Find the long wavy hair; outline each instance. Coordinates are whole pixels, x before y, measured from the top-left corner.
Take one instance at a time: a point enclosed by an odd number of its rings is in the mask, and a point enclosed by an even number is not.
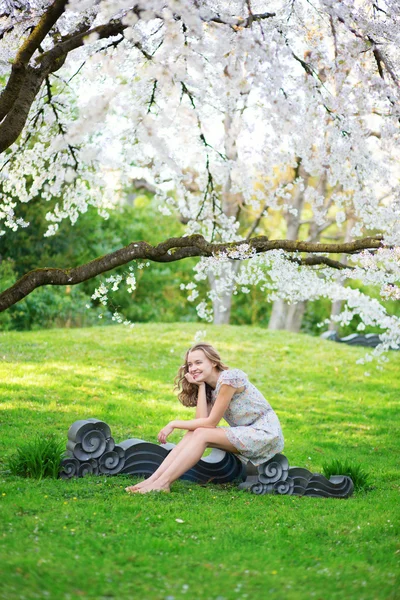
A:
[[[189,353],[198,350],[203,351],[207,358],[215,364],[218,371],[228,370],[226,369],[230,368],[223,363],[219,354],[212,345],[205,343],[198,343],[187,350],[184,360],[184,364],[179,369],[174,381],[175,385],[175,390],[179,390],[178,397],[179,400],[184,406],[191,407],[197,406],[198,386],[188,382],[185,376],[189,371],[188,366],[188,359]],[[211,403],[211,396],[213,389],[206,382],[206,394],[207,402]]]

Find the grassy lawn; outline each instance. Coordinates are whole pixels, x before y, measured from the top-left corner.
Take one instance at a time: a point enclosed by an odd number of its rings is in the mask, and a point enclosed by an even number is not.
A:
[[[301,466],[320,473],[322,462],[335,458],[358,462],[370,473],[373,489],[344,500],[275,496],[256,496],[237,490],[234,484],[204,486],[178,481],[173,484],[171,494],[127,495],[123,488],[134,479],[124,476],[34,481],[10,476],[3,465],[16,446],[36,435],[54,434],[64,439],[73,421],[94,416],[107,422],[117,443],[133,436],[157,443],[157,432],[171,419],[192,419],[194,410],[181,406],[173,392],[172,382],[187,347],[192,343],[198,324],[151,324],[129,329],[118,327],[0,334],[0,440],[2,468],[0,479],[0,598],[5,600],[43,598],[58,600],[93,599],[206,600],[267,599],[368,600],[400,598],[399,564],[400,558],[399,522],[400,492],[399,467],[400,435],[400,352],[393,352],[383,372],[368,364],[369,376],[364,376],[367,367],[355,363],[366,351],[306,336],[246,327],[200,327],[207,330],[206,340],[216,345],[227,365],[243,369],[268,398],[280,418],[285,436],[285,452],[291,466]],[[167,440],[177,444],[184,432],[177,431]]]

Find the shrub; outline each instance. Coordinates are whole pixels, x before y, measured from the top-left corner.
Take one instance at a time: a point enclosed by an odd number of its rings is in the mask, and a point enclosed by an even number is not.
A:
[[[341,461],[337,459],[333,459],[322,464],[323,473],[328,479],[333,475],[347,475],[353,480],[355,491],[364,491],[368,490],[370,486],[369,475],[360,464],[353,464],[348,461]]]
[[[11,474],[23,477],[27,477],[41,480],[45,477],[57,478],[59,472],[61,459],[63,458],[65,449],[64,442],[57,440],[52,434],[46,438],[38,436],[32,440],[17,448],[16,454],[8,459],[8,467]]]

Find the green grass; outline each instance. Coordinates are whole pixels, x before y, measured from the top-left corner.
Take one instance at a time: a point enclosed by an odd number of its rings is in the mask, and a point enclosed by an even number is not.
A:
[[[400,486],[399,477],[399,387],[400,353],[393,352],[383,372],[368,366],[370,376],[364,377],[365,368],[355,361],[367,351],[309,337],[248,327],[224,327],[202,326],[229,366],[242,368],[267,397],[279,415],[285,435],[285,452],[291,466],[302,466],[321,473],[323,463],[335,460],[360,466],[369,474],[372,490],[356,492],[349,500],[251,495],[230,484],[204,486],[178,481],[173,484],[171,494],[127,495],[124,490],[129,477],[90,477],[78,480],[26,479],[6,473],[6,463],[17,447],[39,435],[66,439],[67,428],[77,419],[95,417],[107,421],[117,442],[134,436],[157,443],[157,433],[170,419],[192,419],[194,410],[181,406],[173,393],[172,380],[199,325],[150,324],[129,330],[119,327],[0,334],[0,447],[1,451],[0,502],[0,599],[45,599],[58,600],[92,599],[206,600],[267,599],[276,600],[368,600],[400,598],[398,573],[400,556],[399,527]],[[184,431],[176,431],[168,440],[177,444]]]
[[[65,449],[65,444],[61,439],[57,440],[53,433],[45,437],[38,436],[18,446],[15,453],[9,457],[7,467],[11,474],[23,477],[28,477],[40,480],[45,477],[57,478],[60,468],[60,462],[64,455]]]
[[[368,472],[359,464],[349,461],[351,460],[343,461],[335,459],[329,461],[323,462],[322,467],[323,475],[329,479],[333,475],[344,475],[348,476],[352,479],[355,491],[368,491],[373,487],[370,480]]]

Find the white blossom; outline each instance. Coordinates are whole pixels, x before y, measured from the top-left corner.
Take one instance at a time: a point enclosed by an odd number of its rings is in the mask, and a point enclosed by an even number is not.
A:
[[[248,4],[234,1],[137,0],[134,11],[129,0],[70,0],[56,28],[66,40],[85,18],[94,27],[119,18],[125,26],[123,38],[114,44],[91,33],[82,47],[72,52],[57,72],[57,85],[52,85],[53,105],[43,89],[31,107],[28,123],[17,142],[0,159],[0,235],[10,236],[20,227],[30,226],[19,214],[19,205],[38,197],[48,203],[46,236],[57,235],[62,220],[72,224],[92,206],[105,218],[121,204],[135,167],[157,187],[158,212],[167,216],[178,215],[186,225],[185,235],[200,233],[209,241],[226,243],[226,251],[199,260],[190,283],[180,288],[189,291],[188,301],[200,300],[196,312],[208,322],[212,319],[211,303],[222,303],[225,294],[249,293],[251,286],[259,286],[268,302],[278,297],[293,302],[324,297],[345,302],[340,322],[347,323],[358,313],[362,326],[380,327],[382,344],[372,354],[382,359],[384,351],[400,342],[399,320],[387,314],[381,304],[345,284],[350,279],[378,288],[382,299],[400,299],[399,113],[400,89],[396,69],[400,59],[400,13],[396,1],[386,0],[384,10],[376,10],[371,2],[287,0],[251,2],[253,13],[273,12],[275,16],[254,21],[250,27],[240,25],[248,16]],[[239,220],[222,209],[227,190],[238,197],[243,215],[259,215],[264,208],[272,221],[280,215],[313,223],[315,227],[327,232],[332,224],[344,238],[347,218],[352,217],[351,240],[379,233],[382,237],[382,249],[350,255],[348,268],[338,272],[326,266],[314,270],[297,264],[301,255],[277,250],[258,255],[244,238]],[[0,74],[7,79],[21,39],[38,21],[45,2],[31,1],[18,27],[6,27],[19,14],[16,6],[4,18],[4,34],[0,41]],[[106,307],[109,294],[124,285],[131,294],[137,285],[133,269],[127,275],[108,277],[91,297]],[[216,281],[214,289],[201,298],[197,284],[212,276]],[[53,40],[45,38],[41,51],[50,50]],[[230,119],[231,135],[226,137],[226,122]],[[38,56],[36,52],[29,65],[34,69]],[[123,319],[114,310],[114,320]],[[374,49],[379,50],[379,67]]]

